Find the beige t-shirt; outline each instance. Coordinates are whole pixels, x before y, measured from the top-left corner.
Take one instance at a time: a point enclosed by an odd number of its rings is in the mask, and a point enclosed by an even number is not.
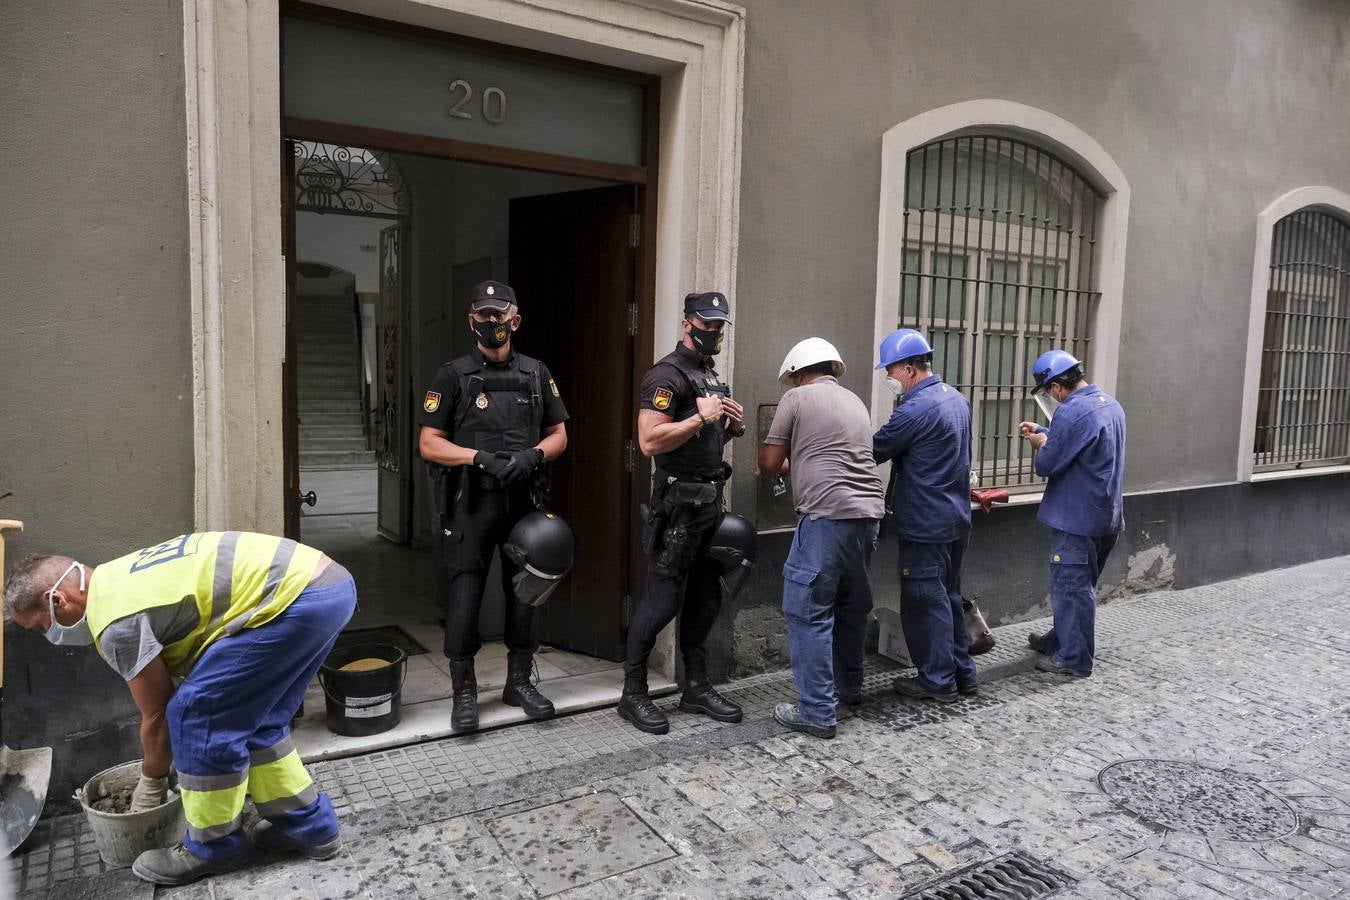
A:
[[[884,485],[873,458],[871,421],[863,401],[831,376],[820,376],[808,384],[788,390],[781,400],[764,443],[789,446],[789,471],[797,513],[813,517],[831,519],[882,518],[884,514]]]

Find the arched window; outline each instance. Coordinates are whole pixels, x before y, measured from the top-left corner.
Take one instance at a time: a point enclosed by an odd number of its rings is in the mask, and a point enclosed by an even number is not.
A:
[[[1021,487],[1036,484],[1030,447],[1017,434],[1018,422],[1038,418],[1030,393],[1029,364],[1042,352],[1058,345],[1086,361],[1092,353],[1093,325],[1100,300],[1098,246],[1099,216],[1106,196],[1063,159],[1031,143],[995,134],[971,133],[932,141],[907,152],[904,183],[899,297],[893,303],[894,327],[912,327],[929,336],[934,349],[934,370],[964,393],[973,404],[973,465],[983,486]]]
[[[1350,224],[1341,216],[1323,208],[1307,207],[1280,218],[1275,224],[1271,240],[1256,412],[1253,471],[1260,472],[1350,463]]]

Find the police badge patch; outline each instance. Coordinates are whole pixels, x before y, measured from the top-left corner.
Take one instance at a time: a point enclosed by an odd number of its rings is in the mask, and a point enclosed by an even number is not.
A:
[[[668,409],[673,397],[672,392],[664,388],[656,389],[653,397],[652,404],[655,409],[663,411]]]
[[[549,385],[552,395],[556,398],[560,397],[560,394],[555,382],[551,377],[549,380]]]
[[[429,413],[435,413],[439,407],[441,398],[441,394],[436,392],[428,391],[425,396],[424,401],[424,410]]]
[[[487,408],[489,404],[489,398],[485,392],[481,392],[475,399],[475,404],[478,409],[482,410]]]

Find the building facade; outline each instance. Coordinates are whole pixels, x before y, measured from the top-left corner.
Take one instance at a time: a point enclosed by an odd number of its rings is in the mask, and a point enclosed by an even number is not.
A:
[[[933,337],[939,371],[973,401],[979,481],[1009,488],[1013,503],[977,517],[964,582],[995,623],[1045,611],[1047,536],[1034,520],[1040,490],[1014,426],[1031,416],[1026,367],[1042,348],[1067,345],[1128,412],[1126,533],[1103,578],[1106,596],[1210,581],[1344,552],[1350,541],[1350,126],[1350,12],[1338,0],[1073,3],[1066,0],[817,3],[758,0],[343,0],[326,5],[187,1],[159,9],[131,2],[65,3],[13,11],[4,33],[1,154],[10,215],[0,265],[12,289],[5,306],[0,515],[28,523],[9,551],[62,549],[94,562],[190,529],[256,529],[300,536],[306,452],[370,454],[380,542],[417,550],[430,540],[430,502],[413,449],[413,415],[435,366],[467,347],[465,289],[486,276],[511,280],[522,298],[524,348],[548,360],[573,414],[571,459],[555,473],[557,498],[583,546],[569,596],[551,601],[545,640],[603,658],[619,648],[641,573],[636,524],[649,470],[633,449],[636,380],[677,339],[680,299],[687,290],[725,290],[736,322],[720,365],[761,431],[771,418],[782,354],[809,334],[831,339],[850,366],[843,382],[870,402],[878,423],[889,411],[870,366],[879,336],[904,324]],[[116,677],[91,654],[43,648],[40,636],[7,636],[8,742],[58,746],[58,781],[135,753],[135,711]],[[787,665],[778,599],[793,510],[754,474],[755,441],[737,443],[728,505],[760,526],[766,556],[714,634],[718,669],[731,675]],[[324,299],[358,330],[352,362],[327,359]],[[883,547],[873,566],[879,604],[898,603],[893,548]],[[349,391],[341,415],[329,412],[326,391]]]

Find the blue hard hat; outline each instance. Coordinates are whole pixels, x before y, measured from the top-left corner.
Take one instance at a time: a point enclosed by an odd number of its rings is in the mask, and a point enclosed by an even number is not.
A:
[[[903,328],[892,332],[883,339],[879,348],[879,361],[874,369],[880,370],[900,361],[930,354],[934,351],[924,336],[914,329]]]
[[[1031,372],[1035,383],[1033,393],[1047,389],[1052,380],[1073,368],[1083,364],[1071,354],[1062,349],[1056,348],[1045,352],[1038,357],[1033,364]]]

